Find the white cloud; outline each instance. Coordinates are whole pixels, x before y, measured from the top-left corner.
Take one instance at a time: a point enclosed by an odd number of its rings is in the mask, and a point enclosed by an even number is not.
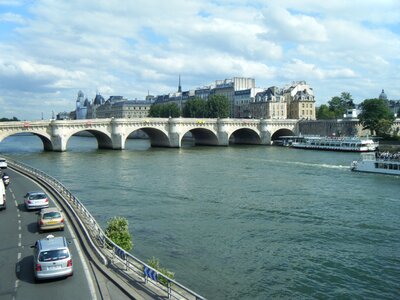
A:
[[[348,68],[342,68],[322,69],[311,63],[307,63],[298,59],[293,59],[292,61],[284,65],[282,69],[282,75],[289,80],[292,78],[317,79],[324,79],[349,78],[356,77],[356,73],[352,70]]]
[[[0,14],[0,22],[14,23],[21,24],[25,24],[25,20],[21,15],[13,13],[3,13],[5,14]]]
[[[327,33],[323,24],[317,19],[311,16],[300,14],[291,14],[287,9],[277,6],[271,6],[266,8],[263,13],[265,21],[264,21],[268,29],[266,36],[276,39],[289,41],[290,42],[322,42],[327,41]]]
[[[398,88],[400,53],[400,1],[391,0],[381,1],[377,6],[373,0],[337,1],[298,0],[210,1],[191,0],[145,1],[72,0],[68,1],[46,0],[29,1],[0,1],[2,12],[0,21],[7,26],[0,27],[0,92],[6,104],[2,106],[2,114],[14,114],[17,101],[26,103],[27,111],[20,110],[21,118],[29,118],[29,113],[50,110],[73,110],[77,91],[82,89],[90,99],[98,91],[106,97],[112,94],[118,94],[130,98],[144,98],[148,90],[153,94],[173,92],[177,89],[178,74],[181,74],[184,89],[191,89],[222,79],[238,76],[254,77],[258,86],[284,85],[292,81],[307,80],[313,87],[319,100],[325,101],[345,90],[353,94],[356,100],[366,96],[375,97],[383,87],[390,97],[400,99]],[[47,101],[53,104],[48,108],[40,106]]]

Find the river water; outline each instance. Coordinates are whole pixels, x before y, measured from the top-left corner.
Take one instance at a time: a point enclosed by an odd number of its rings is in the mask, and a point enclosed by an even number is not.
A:
[[[114,216],[127,217],[134,244],[133,254],[145,261],[153,256],[160,259],[160,264],[174,272],[176,280],[209,299],[324,299],[328,298],[369,299],[400,299],[400,177],[349,172],[349,163],[360,156],[354,153],[323,152],[264,146],[196,147],[188,145],[180,149],[151,148],[147,140],[128,140],[127,149],[122,151],[98,150],[96,139],[72,136],[64,153],[44,152],[40,139],[33,136],[12,136],[0,142],[0,153],[41,169],[63,182],[84,204],[104,228],[108,219]]]

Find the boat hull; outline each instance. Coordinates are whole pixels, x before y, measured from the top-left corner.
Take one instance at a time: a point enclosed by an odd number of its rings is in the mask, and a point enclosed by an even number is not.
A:
[[[335,151],[350,152],[372,152],[376,150],[379,144],[371,139],[362,138],[354,137],[325,137],[312,136],[308,137],[303,137],[302,139],[292,143],[291,145],[293,148],[309,150]]]
[[[400,176],[400,162],[398,161],[371,160],[364,161],[360,160],[362,161],[353,161],[351,165],[351,171],[358,172],[373,173],[380,174],[393,175]]]
[[[332,147],[314,146],[295,145],[292,145],[293,148],[308,150],[313,150],[332,151],[351,152],[373,152],[376,150],[374,149],[367,149],[359,148],[361,149],[351,148]]]

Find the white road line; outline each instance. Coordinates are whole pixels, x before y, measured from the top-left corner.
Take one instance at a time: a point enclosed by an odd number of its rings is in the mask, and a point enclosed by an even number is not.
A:
[[[18,202],[15,200],[14,200],[16,208],[17,206],[18,208]]]
[[[20,225],[18,228],[18,229],[20,232],[22,228],[21,227]]]
[[[85,259],[85,257],[83,254],[74,232],[70,227],[68,223],[67,225],[68,227],[79,255],[82,263],[82,266],[84,270],[88,283],[90,292],[93,300],[97,300],[97,297],[93,282],[93,278],[92,277]]]
[[[20,232],[19,234],[19,239],[23,238],[22,237],[22,234]]]
[[[17,259],[20,260],[21,258],[21,252],[19,252],[17,256]]]

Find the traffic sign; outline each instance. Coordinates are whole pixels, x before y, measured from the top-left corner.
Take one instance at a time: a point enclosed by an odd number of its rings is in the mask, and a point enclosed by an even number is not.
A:
[[[150,278],[155,281],[158,281],[158,276],[156,275],[158,275],[156,271],[149,268],[145,266],[144,269],[144,275]]]

